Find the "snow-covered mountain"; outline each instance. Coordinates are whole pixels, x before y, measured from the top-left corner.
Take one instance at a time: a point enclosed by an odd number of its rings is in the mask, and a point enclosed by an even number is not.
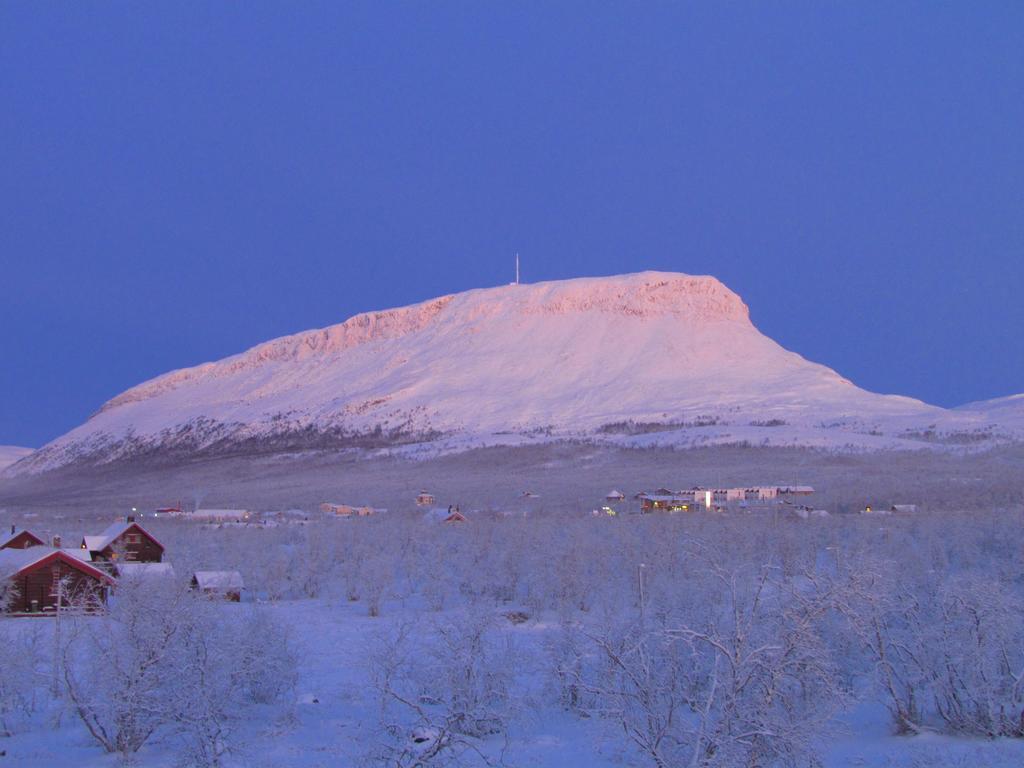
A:
[[[959,413],[970,414],[987,420],[994,425],[1007,429],[1024,430],[1024,393],[1004,397],[969,403],[954,409]]]
[[[714,277],[648,272],[614,277],[580,279],[474,290],[402,308],[358,315],[338,325],[273,340],[223,360],[165,374],[114,397],[87,422],[43,448],[8,472],[35,471],[75,461],[105,461],[149,451],[284,450],[351,445],[366,447],[427,442],[436,450],[452,450],[487,443],[571,437],[625,441],[746,440],[784,444],[887,446],[894,440],[947,428],[972,430],[985,421],[972,412],[955,413],[910,398],[866,392],[830,369],[782,348],[755,328],[743,301]]]
[[[34,449],[16,446],[8,446],[0,445],[0,471],[32,453]]]

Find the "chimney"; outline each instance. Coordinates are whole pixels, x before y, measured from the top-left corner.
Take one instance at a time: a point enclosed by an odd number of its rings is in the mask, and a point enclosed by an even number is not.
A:
[[[136,518],[132,515],[126,517],[126,522],[129,523],[134,523]]]
[[[53,548],[57,549],[61,549],[61,537],[58,535],[54,535],[52,539],[52,544]]]
[[[12,523],[10,532],[12,536],[15,533],[16,529],[15,525],[13,524]]]

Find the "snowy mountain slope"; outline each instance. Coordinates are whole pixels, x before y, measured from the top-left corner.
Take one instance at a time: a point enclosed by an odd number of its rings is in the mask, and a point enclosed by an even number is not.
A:
[[[513,442],[524,435],[573,436],[630,432],[635,422],[685,430],[695,425],[774,426],[759,433],[783,443],[799,442],[846,444],[850,434],[896,435],[950,420],[950,412],[910,398],[868,393],[829,369],[782,348],[754,328],[742,299],[714,278],[649,272],[614,277],[581,279],[474,290],[402,308],[358,315],[338,325],[274,340],[223,360],[169,373],[130,389],[107,403],[89,421],[43,448],[11,471],[33,471],[80,460],[104,461],[155,449],[208,449],[257,443],[316,447],[360,439],[362,445],[444,438],[448,444],[466,447],[494,440]],[[953,420],[964,429],[981,422],[975,414],[965,412]]]
[[[1024,393],[982,401],[977,401],[960,406],[955,409],[956,413],[967,414],[986,420],[995,425],[1002,427],[1024,430]]]
[[[32,453],[34,449],[16,446],[4,446],[0,445],[0,471]]]

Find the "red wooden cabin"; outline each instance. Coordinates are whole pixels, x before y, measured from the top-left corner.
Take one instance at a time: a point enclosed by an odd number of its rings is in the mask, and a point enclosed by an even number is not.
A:
[[[129,517],[123,522],[114,523],[98,536],[85,536],[82,541],[81,548],[90,552],[93,560],[98,561],[162,562],[164,546],[136,522],[133,517]]]
[[[107,588],[115,583],[110,576],[83,559],[86,553],[43,547],[32,547],[25,549],[8,549],[0,551],[0,577],[13,587],[13,594],[6,608],[10,613],[49,614],[56,610],[59,598],[62,606],[94,607],[105,602]]]

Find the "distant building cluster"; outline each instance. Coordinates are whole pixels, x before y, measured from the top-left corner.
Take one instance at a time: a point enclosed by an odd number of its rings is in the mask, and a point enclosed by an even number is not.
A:
[[[687,512],[701,510],[753,507],[780,504],[794,506],[798,500],[811,496],[814,492],[813,487],[806,485],[771,485],[746,487],[695,487],[679,490],[662,487],[652,492],[642,491],[635,494],[632,499],[638,503],[640,513],[665,512]],[[605,497],[604,513],[613,515],[626,506],[626,496],[620,490],[611,490]]]
[[[325,502],[320,504],[319,511],[325,515],[332,515],[338,517],[367,517],[375,514],[379,511],[373,507],[364,505],[360,506]]]

